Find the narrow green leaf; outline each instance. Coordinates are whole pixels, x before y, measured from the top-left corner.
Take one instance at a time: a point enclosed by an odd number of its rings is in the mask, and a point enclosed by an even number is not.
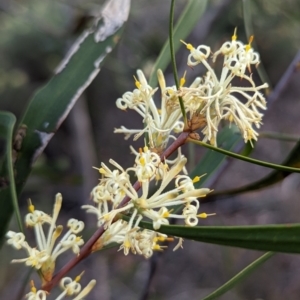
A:
[[[0,182],[0,192],[2,197],[0,199],[1,210],[0,211],[0,218],[1,222],[0,227],[0,237],[3,237],[6,231],[6,226],[3,226],[3,222],[7,217],[8,212],[11,212],[14,208],[20,230],[23,231],[22,223],[19,210],[16,192],[14,177],[14,173],[12,161],[16,159],[18,144],[17,139],[13,144],[13,131],[16,120],[15,116],[12,113],[0,111],[0,136],[5,142],[5,151],[4,156],[2,160],[3,164],[1,169]]]
[[[188,138],[188,141],[198,145],[204,146],[205,147],[235,158],[251,163],[259,165],[265,167],[281,171],[291,172],[300,173],[300,168],[296,167],[291,167],[270,163],[263,161],[247,157],[233,152],[222,149],[200,141],[194,139]]]
[[[109,0],[101,13],[95,11],[95,15],[102,17],[95,17],[93,26],[84,32],[77,40],[70,49],[65,58],[56,70],[55,74],[48,84],[37,92],[29,104],[26,112],[19,124],[19,128],[26,129],[25,136],[21,143],[17,159],[15,163],[15,176],[17,192],[19,195],[31,170],[33,164],[37,158],[42,152],[63,121],[67,116],[79,97],[97,75],[99,71],[104,59],[116,44],[120,38],[123,26],[128,17],[130,5],[130,0],[118,1],[120,0]],[[0,234],[0,238],[3,236],[3,228],[6,227],[11,215],[12,209],[8,209],[3,219],[1,217]],[[4,191],[0,191],[0,198],[8,202],[8,198]]]
[[[176,52],[179,48],[181,44],[180,39],[185,39],[190,33],[204,12],[206,8],[207,4],[207,0],[189,0],[185,8],[176,24],[174,28],[173,36],[174,42],[174,51]],[[149,80],[149,85],[153,87],[157,85],[157,80],[156,73],[159,68],[164,71],[170,62],[171,59],[170,54],[170,49],[169,40],[167,40],[162,49],[159,56],[156,61],[151,73]]]
[[[221,199],[232,195],[244,193],[249,191],[261,189],[269,186],[283,180],[285,178],[293,172],[277,170],[272,172],[268,175],[262,179],[254,182],[248,185],[238,188],[225,191],[215,192],[213,194],[209,194],[206,198],[203,198],[203,202],[208,202],[217,199]],[[287,158],[282,164],[286,166],[293,167],[300,167],[300,139],[299,141],[292,150]]]
[[[281,224],[279,225],[268,225],[260,226],[262,225],[250,226],[199,226],[195,227],[177,226],[162,226],[158,231],[165,234],[184,238],[202,242],[228,246],[237,247],[256,250],[291,253],[300,253],[300,224]],[[139,226],[145,228],[153,230],[153,226],[152,223],[145,222],[141,222]]]
[[[275,254],[275,253],[271,252],[267,252],[256,260],[250,264],[236,275],[219,288],[207,296],[201,299],[204,300],[212,300],[224,294],[228,291],[232,289],[233,287],[244,279],[248,276],[255,270]]]

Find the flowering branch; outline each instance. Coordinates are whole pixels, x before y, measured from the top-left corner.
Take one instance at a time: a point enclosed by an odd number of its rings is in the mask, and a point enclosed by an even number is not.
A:
[[[226,42],[212,56],[213,63],[219,56],[223,55],[223,67],[219,77],[208,61],[211,54],[211,48],[203,44],[196,48],[189,44],[183,42],[190,52],[187,62],[188,66],[195,66],[201,63],[208,71],[203,78],[197,77],[189,86],[185,86],[184,76],[176,86],[167,86],[162,71],[158,70],[157,74],[161,96],[161,106],[157,106],[154,96],[158,89],[149,85],[142,71],[138,70],[135,79],[135,89],[126,93],[116,101],[117,107],[123,110],[133,109],[142,117],[143,129],[128,129],[123,126],[115,130],[115,133],[124,133],[126,139],[134,134],[134,141],[145,134],[150,138],[144,148],[137,151],[131,146],[135,159],[134,165],[126,170],[114,160],[110,159],[111,169],[102,162],[99,171],[101,176],[100,183],[91,191],[91,197],[94,203],[83,206],[87,213],[96,214],[98,229],[81,249],[84,242],[77,234],[83,229],[83,222],[72,219],[68,222],[69,231],[56,243],[64,228],[56,223],[62,200],[61,194],[57,195],[52,217],[34,209],[33,205],[29,205],[30,212],[26,218],[26,223],[34,228],[38,247],[32,249],[25,240],[25,236],[21,233],[8,232],[8,243],[18,249],[26,249],[28,257],[13,262],[22,262],[37,269],[42,279],[42,290],[37,291],[33,285],[28,297],[49,292],[59,281],[65,293],[77,293],[75,300],[82,299],[94,285],[94,280],[80,292],[78,284],[79,278],[74,280],[64,277],[72,268],[89,255],[112,243],[118,243],[126,256],[130,252],[149,258],[153,255],[153,251],[162,251],[165,247],[160,244],[165,241],[171,242],[174,238],[157,232],[161,225],[168,225],[170,217],[183,220],[186,226],[197,226],[199,218],[207,218],[208,214],[198,212],[200,205],[198,198],[204,197],[211,192],[207,187],[198,189],[193,186],[201,177],[190,178],[185,167],[187,160],[181,153],[181,146],[188,141],[201,144],[208,142],[215,146],[205,146],[215,149],[218,129],[221,120],[226,120],[237,125],[246,142],[258,139],[258,133],[252,127],[259,128],[263,115],[259,110],[266,110],[266,101],[260,91],[267,87],[267,83],[257,87],[251,76],[251,65],[259,64],[259,56],[251,47],[252,37],[246,45],[239,41],[235,31],[230,42]],[[53,276],[56,258],[70,248],[77,255]],[[145,218],[152,221],[153,230],[143,229],[138,225]],[[170,32],[170,44],[172,53],[172,32],[174,0],[171,9]],[[243,87],[232,85],[235,77],[242,79],[247,85]],[[50,228],[46,236],[42,227],[44,223],[50,224]],[[129,216],[128,220],[119,219],[119,214],[125,214]],[[138,179],[133,185],[130,178],[132,174]],[[173,209],[174,206],[183,207],[181,213]],[[175,250],[181,247],[183,240],[179,239]],[[175,73],[176,67],[175,58],[173,50],[172,57]],[[194,131],[202,129],[202,142],[200,142],[201,136]],[[171,182],[175,183],[173,189],[166,188]],[[154,184],[156,189],[153,194],[149,192]],[[176,158],[171,160],[170,155],[177,152]],[[172,134],[180,133],[177,138]],[[185,112],[189,114],[188,121]]]
[[[61,268],[53,278],[42,287],[42,289],[49,292],[53,287],[57,285],[62,278],[80,262],[87,257],[93,252],[93,247],[99,239],[103,234],[105,232],[104,225],[103,225],[96,230],[96,231],[92,236],[85,244],[81,249],[80,253],[76,256],[71,259],[65,266]],[[184,144],[188,136],[188,133],[184,132],[168,147],[160,157],[163,162],[167,158],[173,153],[180,147]],[[121,202],[117,208],[120,208],[124,206],[131,200],[127,195]],[[133,185],[137,192],[141,187],[141,183],[138,181]],[[117,221],[117,219],[112,221],[113,222]]]

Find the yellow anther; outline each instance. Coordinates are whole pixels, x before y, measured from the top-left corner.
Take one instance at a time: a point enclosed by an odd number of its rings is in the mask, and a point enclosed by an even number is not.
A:
[[[34,286],[34,282],[32,279],[30,282],[31,288],[31,292],[35,293],[35,295],[37,291],[35,285]]]
[[[99,173],[105,175],[106,173],[105,169],[103,168],[99,168]]]
[[[247,45],[245,46],[245,50],[248,51],[251,49],[251,44],[253,41],[254,37],[252,34],[249,39],[249,41]]]
[[[60,225],[57,227],[56,228],[53,235],[54,239],[57,239],[61,234],[63,230],[63,226]]]
[[[124,241],[124,247],[126,248],[130,248],[131,246],[131,244],[129,240],[125,240],[127,241]]]
[[[106,213],[108,214],[103,215],[103,218],[105,221],[109,221],[110,219],[110,213]]]
[[[167,248],[168,247],[163,247],[157,244],[156,244],[151,248],[155,251],[163,251],[163,248]]]
[[[164,212],[162,216],[164,217],[162,218],[168,218],[170,214],[170,213],[171,212],[167,211],[165,212]]]
[[[149,150],[147,146],[144,146],[143,150],[145,154],[148,150]]]
[[[139,89],[140,89],[142,85],[141,84],[134,75],[133,75],[135,82],[135,86]]]
[[[80,275],[76,276],[75,280],[74,281],[78,282],[82,279],[81,278],[83,275],[85,271],[83,271]]]
[[[217,214],[215,213],[210,214],[202,213],[197,215],[199,218],[203,218],[204,219],[208,217],[209,216],[213,216]]]
[[[186,44],[186,48],[191,51],[195,49],[192,45],[193,44],[186,43],[182,40],[180,40],[185,46]]]
[[[237,33],[236,35],[237,31],[237,27],[235,27],[233,36],[232,37],[232,41],[238,40],[237,39]]]
[[[199,182],[201,178],[207,175],[206,173],[200,176],[195,176],[192,181],[194,183],[195,183]]]
[[[145,158],[141,157],[139,160],[140,164],[143,166],[145,166]]]
[[[185,70],[183,77],[181,77],[180,82],[180,87],[184,86],[184,85],[186,81],[185,76],[186,76],[186,72]]]
[[[199,182],[201,177],[199,176],[195,176],[192,181],[194,183],[195,183]]]
[[[146,200],[144,199],[138,199],[136,202],[139,208],[143,208],[144,209],[148,207],[148,204]]]
[[[28,199],[28,211],[31,213],[33,213],[35,209],[34,205],[32,204],[31,199]]]
[[[247,135],[247,139],[250,140],[254,138],[254,133],[252,129],[253,128],[247,128],[246,131]]]
[[[167,91],[170,96],[174,94],[174,91],[171,89],[167,89]]]
[[[165,241],[170,242],[174,241],[174,238],[166,237],[159,236],[154,239],[155,243],[158,242],[164,242]]]
[[[161,116],[162,110],[161,109],[157,109],[158,112]]]

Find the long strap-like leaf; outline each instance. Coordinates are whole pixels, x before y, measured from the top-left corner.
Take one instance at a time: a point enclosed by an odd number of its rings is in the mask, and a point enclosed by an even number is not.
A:
[[[25,129],[25,136],[21,143],[16,162],[14,168],[17,193],[20,194],[35,161],[45,148],[80,96],[93,80],[99,72],[104,59],[120,39],[123,26],[128,17],[130,5],[130,0],[109,0],[100,15],[98,12],[99,17],[95,18],[93,26],[82,34],[73,45],[62,62],[56,70],[56,74],[51,79],[48,84],[38,91],[30,102],[26,112],[19,124],[19,128]],[[12,212],[12,206],[1,216],[0,233],[0,238],[2,237]],[[11,201],[5,188],[0,191],[0,198],[2,203]]]

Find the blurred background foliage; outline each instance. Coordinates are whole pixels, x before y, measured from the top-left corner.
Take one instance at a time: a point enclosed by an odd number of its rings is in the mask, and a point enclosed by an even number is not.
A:
[[[113,128],[123,125],[129,128],[140,127],[140,121],[134,113],[118,111],[115,106],[115,100],[125,92],[134,88],[133,74],[140,68],[149,76],[152,67],[168,35],[168,22],[170,1],[147,0],[132,0],[132,8],[122,39],[106,60],[101,72],[80,99],[37,162],[23,192],[20,203],[25,214],[26,200],[29,196],[38,208],[51,212],[55,193],[60,192],[64,195],[62,223],[71,216],[85,220],[87,224],[87,234],[92,234],[97,222],[93,217],[82,214],[80,206],[89,200],[89,191],[97,184],[98,174],[92,167],[113,158],[125,168],[131,165],[133,161],[128,148],[132,141],[124,141],[123,136],[113,135]],[[20,118],[35,90],[45,84],[73,41],[89,24],[91,18],[105,1],[66,0],[0,0],[0,109],[10,111]],[[169,250],[149,261],[132,255],[125,257],[114,248],[92,256],[73,273],[86,269],[86,278],[97,278],[98,285],[90,299],[141,299],[151,268],[156,268],[156,273],[148,291],[150,299],[199,299],[219,286],[261,254],[257,252],[186,241],[183,249],[174,253]],[[300,40],[300,2],[296,0],[281,1],[277,0],[264,1],[252,0],[249,6],[256,46],[261,56],[262,63],[274,87],[299,50]],[[298,174],[292,174],[281,183],[258,192],[254,192],[203,205],[205,211],[218,213],[216,217],[203,221],[199,224],[233,225],[299,222],[299,204],[300,178]],[[246,299],[297,299],[300,292],[299,279],[300,260],[298,256],[278,254],[237,287],[219,299],[227,300]],[[239,39],[245,42],[246,38],[241,0],[211,0],[208,5],[207,10],[186,41],[196,46],[204,42],[215,50],[225,41],[231,38],[234,28],[238,28]],[[284,91],[267,110],[262,131],[271,131],[300,136],[299,108],[300,76],[296,71]],[[268,174],[270,170],[243,162],[229,159],[227,165],[209,185],[217,191],[247,184]],[[0,270],[0,291],[4,298],[16,294],[21,285],[14,279],[25,272],[23,266],[10,265],[11,253],[7,246],[1,250]],[[280,163],[287,155],[295,143],[265,139],[261,137],[251,156],[271,162]],[[204,70],[200,68],[191,70],[185,65],[188,53],[183,45],[176,57],[180,76],[188,69],[187,82]],[[187,1],[177,0],[176,5],[176,17],[178,17]],[[174,84],[170,67],[166,73],[167,84]],[[196,159],[201,158],[206,150],[196,148]],[[137,144],[144,144],[141,138]],[[12,221],[12,228],[17,225]],[[255,79],[259,81],[255,71]]]

